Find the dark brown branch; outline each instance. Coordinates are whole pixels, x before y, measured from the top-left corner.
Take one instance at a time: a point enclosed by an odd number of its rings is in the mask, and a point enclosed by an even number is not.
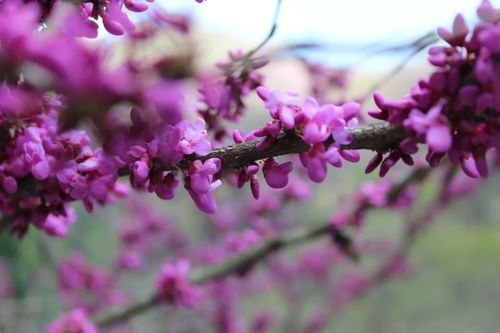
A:
[[[259,151],[256,147],[260,140],[251,141],[239,144],[236,144],[214,149],[211,153],[206,156],[199,156],[194,154],[181,161],[178,167],[185,169],[189,167],[189,161],[198,159],[203,161],[210,158],[220,158],[223,169],[236,169],[247,165],[253,162],[275,156],[285,155],[295,153],[302,153],[308,151],[310,146],[299,137],[292,132],[283,132],[278,137],[274,143],[266,149]],[[351,130],[353,140],[351,144],[341,146],[345,149],[363,149],[377,151],[382,153],[394,148],[404,139],[405,135],[404,129],[400,126],[396,126],[383,123],[376,123],[355,128]],[[125,175],[130,172],[127,170],[121,170],[120,174]],[[333,142],[331,139],[325,143],[330,146]]]
[[[193,156],[188,159],[198,159],[219,158],[222,163],[222,167],[228,169],[238,168],[247,165],[252,162],[275,156],[279,156],[294,153],[300,153],[308,151],[310,146],[299,137],[292,132],[280,134],[277,139],[269,148],[259,151],[256,147],[258,140],[214,149],[214,151],[205,157]],[[356,128],[351,130],[353,137],[352,143],[341,147],[345,149],[365,149],[385,152],[397,146],[404,137],[404,129],[399,126],[394,126],[383,123],[377,123]],[[327,145],[331,145],[334,141],[328,140]]]

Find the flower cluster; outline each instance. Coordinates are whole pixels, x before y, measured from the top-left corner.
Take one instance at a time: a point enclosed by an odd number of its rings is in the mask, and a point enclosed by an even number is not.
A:
[[[337,104],[345,99],[345,94],[349,81],[349,73],[347,69],[332,68],[319,63],[312,63],[304,60],[304,65],[310,78],[311,84],[310,91],[311,97],[314,97],[319,103],[323,104],[328,103],[333,101]],[[338,96],[332,96],[332,91],[338,91]]]
[[[63,315],[52,323],[47,327],[47,333],[72,333],[76,332],[83,333],[100,333],[99,329],[89,320],[84,310],[79,309],[75,309]]]
[[[250,52],[230,51],[228,61],[217,63],[219,75],[194,72],[196,45],[184,42],[177,52],[149,62],[135,52],[158,37],[161,27],[173,28],[184,38],[191,28],[188,17],[151,9],[151,20],[136,27],[129,17],[130,12],[145,12],[154,0],[0,0],[0,215],[0,231],[6,228],[21,238],[31,225],[51,236],[64,237],[77,218],[71,203],[82,203],[88,212],[128,194],[128,187],[119,182],[119,177],[127,177],[133,190],[149,192],[164,200],[173,200],[181,183],[199,210],[212,214],[201,235],[189,238],[149,205],[135,197],[126,202],[130,212],[117,234],[120,245],[112,271],[90,265],[81,254],[73,254],[57,263],[57,287],[65,306],[74,309],[48,326],[48,333],[98,333],[97,326],[109,327],[160,303],[196,308],[220,332],[270,332],[279,312],[260,311],[242,317],[237,308],[247,294],[282,293],[292,308],[304,294],[296,285],[307,283],[331,286],[330,300],[337,307],[385,280],[403,276],[410,271],[405,256],[408,246],[394,246],[403,252],[389,257],[372,276],[360,271],[339,275],[336,268],[358,258],[359,253],[386,255],[393,244],[387,241],[353,240],[348,236],[352,228],[359,229],[365,222],[365,213],[369,208],[392,209],[408,208],[414,201],[413,178],[397,187],[390,181],[364,182],[353,195],[341,200],[331,221],[287,232],[305,218],[287,206],[310,198],[310,187],[301,177],[320,183],[326,178],[328,164],[339,168],[346,162],[358,162],[360,154],[345,147],[373,148],[363,136],[378,126],[356,130],[360,105],[344,102],[347,72],[313,64],[306,64],[311,80],[311,97],[298,103],[298,95],[274,91],[262,86],[265,77],[258,71],[269,62],[267,57],[256,56],[266,41]],[[418,143],[428,144],[427,160],[434,167],[445,154],[472,176],[487,176],[486,153],[492,147],[500,148],[500,105],[499,60],[500,12],[484,0],[478,11],[481,21],[470,33],[461,15],[456,18],[452,31],[441,28],[438,33],[450,46],[431,48],[429,61],[437,68],[428,80],[421,80],[402,101],[389,101],[376,94],[377,110],[370,113],[376,118],[405,129],[405,138],[398,147],[382,147],[367,168],[368,172],[381,164],[380,172],[383,177],[399,159],[413,166]],[[127,302],[127,296],[117,288],[123,270],[137,270],[167,251],[169,259],[157,274],[155,293],[145,302],[131,303],[124,309],[91,323],[86,315],[100,314],[104,308]],[[235,129],[232,136],[236,145],[222,147],[229,132],[225,122],[238,122],[246,107],[245,97],[255,90],[272,118],[266,125],[245,135]],[[214,192],[224,178],[240,189],[248,182],[255,201],[242,202],[239,197],[230,198],[230,205],[218,212]],[[96,38],[99,20],[112,35],[128,35],[124,60],[104,45],[80,37]],[[458,197],[474,188],[474,182],[451,179],[438,203]],[[194,117],[188,116],[184,95],[186,78],[194,78],[198,85],[199,98]],[[17,290],[6,275],[11,267],[0,259],[0,296],[10,296]],[[276,254],[284,248],[324,236],[325,240],[292,257]],[[327,327],[327,314],[325,308],[307,324],[307,331],[315,332]],[[430,222],[428,218],[410,224],[402,236],[409,239]],[[294,161],[276,157],[286,153],[300,153]],[[191,274],[191,265],[215,265]],[[272,257],[269,265],[254,270],[258,261]],[[270,189],[259,187],[259,170]],[[202,292],[211,296],[198,303]],[[203,289],[193,284],[209,282]],[[340,90],[336,97],[331,94],[332,89]],[[390,151],[387,159],[381,154]]]
[[[246,107],[243,98],[262,84],[264,79],[263,75],[256,70],[266,65],[268,61],[264,58],[255,57],[250,53],[244,53],[242,49],[238,49],[229,53],[229,61],[219,61],[216,65],[222,72],[222,78],[213,74],[205,74],[200,76],[199,81],[199,89],[201,106],[197,107],[197,111],[206,122],[209,130],[213,132],[214,138],[219,141],[228,134],[222,120],[235,122],[241,117]]]
[[[211,158],[203,162],[197,160],[192,163],[187,173],[187,176],[185,180],[185,187],[198,208],[204,212],[209,213],[213,213],[218,209],[214,198],[211,192],[222,184],[221,179],[214,180],[214,175],[220,171],[221,167],[220,160],[216,158]]]
[[[216,204],[211,192],[221,184],[220,180],[214,179],[214,175],[220,171],[220,161],[216,158],[212,158],[205,161],[195,160],[189,163],[189,167],[185,170],[180,170],[177,166],[185,156],[196,154],[198,156],[205,156],[211,151],[212,145],[208,140],[204,120],[200,118],[191,123],[184,120],[173,126],[160,117],[156,120],[148,119],[139,110],[135,109],[131,112],[131,126],[127,125],[121,126],[112,136],[109,152],[118,163],[120,169],[130,170],[130,178],[133,188],[144,189],[157,194],[161,199],[168,200],[174,198],[176,189],[180,182],[178,176],[179,172],[184,175],[185,187],[200,210],[212,214],[216,209]]]
[[[76,37],[96,38],[98,34],[98,25],[97,20],[101,19],[104,26],[108,32],[114,35],[122,35],[126,32],[134,32],[135,26],[128,16],[127,10],[131,12],[145,12],[149,7],[147,3],[155,0],[102,0],[96,1],[82,0],[78,2],[78,10],[72,15],[66,18],[68,26]],[[40,18],[43,20],[47,19],[53,12],[59,10],[63,5],[64,1],[60,0],[31,0],[27,1],[37,4],[41,8]]]
[[[295,104],[297,95],[277,92],[261,86],[257,90],[258,95],[264,102],[273,120],[252,134],[256,137],[264,137],[263,141],[258,144],[257,149],[264,149],[270,146],[277,138],[281,131],[292,131],[301,137],[305,142],[311,146],[307,152],[300,154],[300,160],[307,171],[309,177],[312,181],[321,182],[325,179],[327,172],[327,163],[340,168],[343,164],[343,159],[352,162],[357,162],[360,157],[358,152],[342,149],[341,145],[349,144],[352,140],[349,129],[357,125],[356,116],[359,112],[359,103],[348,103],[338,106],[332,104],[320,105],[312,98],[306,99],[302,105]],[[272,171],[266,179],[271,187],[283,187],[287,183],[283,180],[291,170],[291,165],[280,165],[270,161],[267,168]]]
[[[426,159],[431,166],[436,166],[444,156],[448,156],[450,160],[459,165],[466,174],[472,177],[485,177],[489,174],[485,155],[490,148],[500,148],[500,84],[498,78],[500,74],[498,39],[500,28],[500,17],[497,9],[493,8],[488,0],[484,0],[477,12],[481,20],[470,33],[462,15],[455,16],[452,32],[440,27],[438,31],[439,36],[450,45],[430,48],[429,61],[436,69],[427,80],[422,80],[412,88],[410,94],[400,101],[385,100],[380,94],[375,94],[375,101],[379,109],[369,113],[374,117],[398,125],[404,126],[407,138],[384,159],[379,153],[368,166],[367,171],[372,170],[381,163],[380,173],[382,177],[400,159],[410,165],[414,164],[411,155],[417,153],[417,143],[425,143],[428,147]]]
[[[58,289],[65,303],[71,308],[79,308],[91,314],[98,312],[110,305],[117,304],[123,304],[126,300],[126,295],[116,289],[116,277],[100,268],[90,265],[81,253],[73,253],[67,258],[59,262],[57,266]]]
[[[356,228],[360,228],[364,224],[366,211],[371,208],[384,208],[401,210],[411,205],[416,196],[413,188],[409,186],[404,188],[404,190],[400,193],[393,192],[394,188],[393,182],[388,180],[380,180],[375,182],[369,181],[363,182],[353,194],[348,197],[344,198],[344,202],[331,218],[331,224],[339,229],[349,225]],[[348,208],[350,204],[350,211]]]
[[[191,268],[189,261],[182,259],[174,263],[167,262],[162,267],[157,277],[156,282],[158,292],[163,301],[176,305],[186,306],[188,307],[193,306],[201,295],[201,289],[192,285],[189,281],[189,275]]]
[[[60,134],[57,128],[57,111],[50,106],[50,101],[41,101],[47,110],[42,114],[24,118],[24,124],[20,124],[17,119],[5,119],[1,131],[5,145],[0,148],[2,159],[0,163],[0,176],[3,186],[0,196],[0,205],[3,215],[10,220],[11,231],[19,236],[23,236],[31,223],[52,236],[67,236],[68,226],[76,221],[76,215],[67,202],[78,200],[83,202],[87,211],[92,211],[95,202],[102,204],[109,202],[113,194],[122,195],[123,191],[118,183],[115,170],[100,149],[91,150],[89,137],[82,131],[73,130]]]
[[[32,224],[52,236],[65,236],[68,232],[68,226],[76,220],[69,202],[81,201],[90,213],[96,204],[107,204],[116,196],[124,196],[128,190],[118,182],[118,175],[130,174],[131,187],[155,192],[162,199],[172,199],[179,182],[177,164],[187,155],[196,154],[200,156],[208,154],[212,147],[202,118],[190,123],[182,119],[183,96],[179,82],[158,77],[155,68],[137,66],[128,62],[110,68],[106,63],[106,50],[89,48],[77,40],[71,32],[77,31],[82,21],[72,20],[73,6],[59,12],[60,5],[55,6],[46,23],[49,29],[38,31],[40,8],[34,3],[25,4],[20,1],[0,1],[0,15],[5,18],[0,25],[0,75],[3,79],[0,89],[0,134],[3,144],[0,150],[0,207],[3,217],[2,224],[21,238]],[[186,173],[186,186],[200,209],[209,212],[215,210],[215,202],[210,192],[221,183],[214,179],[206,189],[202,183],[204,177],[211,180],[214,174],[208,174],[209,164],[217,164],[216,159],[204,163],[206,168],[198,168],[198,160]],[[140,1],[104,1],[91,10],[109,16],[107,25],[118,29],[111,19],[123,5],[140,10]],[[73,129],[87,118],[102,141],[102,148],[92,149],[89,135],[85,131]],[[123,113],[130,113],[130,121],[123,123]],[[60,52],[46,52],[52,49]],[[86,2],[82,6],[93,5]]]
[[[157,212],[154,206],[136,196],[127,200],[127,205],[133,218],[132,220],[127,220],[124,224],[120,224],[118,234],[121,245],[121,250],[116,260],[118,267],[124,270],[136,270],[142,267],[144,262],[150,253],[166,246],[178,250],[184,246],[186,242],[185,236],[174,226],[168,218]]]
[[[228,233],[224,238],[224,242],[228,252],[233,253],[237,253],[242,252],[249,248],[259,244],[262,240],[260,235],[256,231],[252,229],[247,229],[240,233]]]

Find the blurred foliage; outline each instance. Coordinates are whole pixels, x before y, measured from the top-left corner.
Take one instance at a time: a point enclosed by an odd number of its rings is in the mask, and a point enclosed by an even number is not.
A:
[[[500,206],[496,205],[500,177],[494,176],[484,183],[480,192],[449,207],[413,249],[411,258],[416,270],[411,277],[384,285],[361,299],[357,299],[344,310],[333,315],[331,331],[364,332],[495,332],[500,325],[498,310],[500,306],[500,267],[496,259],[500,251]],[[30,299],[41,300],[17,322],[15,332],[40,332],[40,328],[58,314],[62,306],[57,296],[55,285],[55,266],[57,261],[75,250],[86,254],[90,262],[103,266],[109,264],[119,249],[116,233],[117,224],[131,217],[125,206],[116,205],[88,215],[79,207],[80,221],[73,226],[69,237],[65,239],[49,239],[33,229],[21,242],[3,235],[0,239],[0,256],[8,260],[15,285],[15,294],[22,309]],[[335,188],[319,187],[314,200],[306,205],[306,209],[293,207],[284,213],[297,218],[299,225],[320,222],[329,216],[337,199],[363,180],[356,168],[331,173],[329,184],[335,184]],[[276,332],[293,332],[293,320],[317,308],[317,304],[324,295],[318,292],[317,286],[313,284],[300,285],[311,297],[303,301],[300,309],[295,308],[290,300],[284,302],[279,298],[280,291],[245,299],[240,308],[245,313],[254,313],[258,309],[272,308],[289,322],[278,327]],[[158,209],[168,215],[176,225],[196,238],[206,238],[207,222],[185,198],[172,202],[158,202]],[[362,237],[384,235],[388,237],[397,237],[401,228],[401,217],[393,212],[372,211]],[[123,283],[137,295],[146,294],[153,288],[152,283],[157,265],[163,258],[151,258],[154,262],[143,271],[126,276]],[[159,308],[145,315],[134,323],[135,327],[153,323],[167,322],[170,317],[190,319],[190,311]],[[423,188],[420,201],[431,200],[437,185],[432,182]],[[194,320],[191,329],[203,325],[202,321]]]

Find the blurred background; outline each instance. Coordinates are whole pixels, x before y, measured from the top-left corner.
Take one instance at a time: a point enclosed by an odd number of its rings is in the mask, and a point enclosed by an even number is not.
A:
[[[415,246],[410,257],[412,268],[408,276],[378,288],[334,315],[330,326],[323,332],[496,332],[500,326],[500,265],[498,261],[500,250],[499,197],[500,176],[493,172],[492,177],[482,183],[479,191],[447,208]],[[373,107],[368,94],[375,88],[391,99],[403,96],[415,82],[431,70],[426,63],[426,49],[415,55],[415,48],[407,47],[396,50],[397,46],[410,44],[439,26],[450,27],[455,13],[462,12],[470,24],[474,23],[477,0],[402,1],[398,0],[357,1],[283,0],[276,32],[261,54],[286,46],[312,43],[318,47],[294,48],[274,61],[262,71],[267,75],[267,85],[275,89],[297,92],[306,97],[312,80],[301,62],[305,59],[348,71],[348,89],[342,93],[344,98],[362,98],[364,112]],[[188,242],[214,242],[214,230],[208,217],[199,213],[183,190],[174,201],[164,202],[145,193],[108,207],[99,208],[90,216],[77,206],[79,218],[66,239],[50,239],[33,229],[22,242],[2,234],[0,243],[0,332],[42,332],[44,326],[65,309],[57,290],[57,263],[75,251],[84,254],[89,263],[111,270],[122,245],[117,230],[141,218],[134,204],[145,202],[180,233],[189,236]],[[209,0],[201,5],[191,0],[156,0],[169,12],[187,13],[193,21],[194,29],[191,39],[201,57],[197,61],[196,68],[211,70],[215,61],[227,58],[227,52],[238,48],[251,49],[264,39],[272,25],[276,2],[271,0]],[[291,226],[319,223],[328,219],[342,196],[348,194],[366,179],[377,179],[374,175],[365,176],[362,169],[371,155],[365,154],[361,163],[338,170],[330,168],[328,181],[314,188],[312,201],[287,207],[280,220],[288,220]],[[201,319],[193,319],[191,311],[159,308],[141,317],[122,332],[170,332],[169,327],[175,327],[175,332],[209,332]],[[132,297],[150,293],[159,264],[176,253],[172,250],[161,251],[163,242],[141,270],[120,276],[121,290],[132,290]],[[276,326],[272,332],[293,332],[293,308],[287,302],[272,294],[245,298],[238,310],[247,320],[254,308],[269,308],[277,311],[284,324]],[[370,213],[362,238],[397,237],[402,228],[402,215],[383,211]],[[254,96],[249,98],[249,111],[243,120],[245,128],[254,128],[267,120],[267,113]],[[321,295],[321,289],[306,284],[303,291],[308,297],[302,300],[302,315],[310,314],[315,308]],[[240,200],[227,185],[216,192],[222,204],[224,198],[232,200],[225,206],[221,204],[221,210],[234,214]],[[167,38],[160,38],[143,52],[155,54],[173,46]],[[432,200],[437,184],[427,184],[419,193],[421,202]],[[107,36],[100,42],[116,46],[117,53],[123,52],[124,45],[115,38]],[[407,169],[394,170],[394,175],[405,174]],[[197,102],[195,96],[188,96],[188,104]],[[248,200],[249,192],[247,188],[242,196]],[[190,321],[186,326],[171,323]],[[403,64],[393,76],[392,71]],[[491,1],[498,6],[500,1]]]

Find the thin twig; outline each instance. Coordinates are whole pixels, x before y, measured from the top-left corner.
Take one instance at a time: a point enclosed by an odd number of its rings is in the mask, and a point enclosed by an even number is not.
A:
[[[409,61],[427,47],[437,41],[437,39],[434,34],[427,34],[412,43],[412,48],[411,52],[402,59],[392,70],[385,74],[382,78],[378,80],[370,86],[362,96],[366,96],[374,91],[378,90],[403,69]]]
[[[435,218],[450,202],[445,193],[457,170],[456,165],[451,165],[447,171],[443,178],[443,183],[438,193],[433,200],[431,200],[427,206],[421,209],[417,215],[407,217],[405,223],[405,227],[397,244],[392,252],[369,276],[370,283],[365,287],[358,290],[352,295],[352,298],[360,299],[366,295],[377,287],[382,285],[389,281],[387,277],[387,267],[395,260],[402,260],[408,257],[412,248],[419,239],[425,229],[433,222]],[[422,179],[419,177],[426,177],[430,169],[426,168],[419,171],[415,172],[398,185],[392,190],[402,191],[412,180]],[[324,329],[331,328],[331,323],[335,318],[335,307],[327,317],[327,321],[324,326]],[[389,193],[390,197],[396,198],[397,192]]]
[[[252,50],[247,53],[247,57],[249,58],[256,53],[272,38],[276,31],[278,26],[278,19],[281,8],[282,2],[282,0],[277,0],[276,8],[274,14],[271,28],[268,34],[264,40]]]

